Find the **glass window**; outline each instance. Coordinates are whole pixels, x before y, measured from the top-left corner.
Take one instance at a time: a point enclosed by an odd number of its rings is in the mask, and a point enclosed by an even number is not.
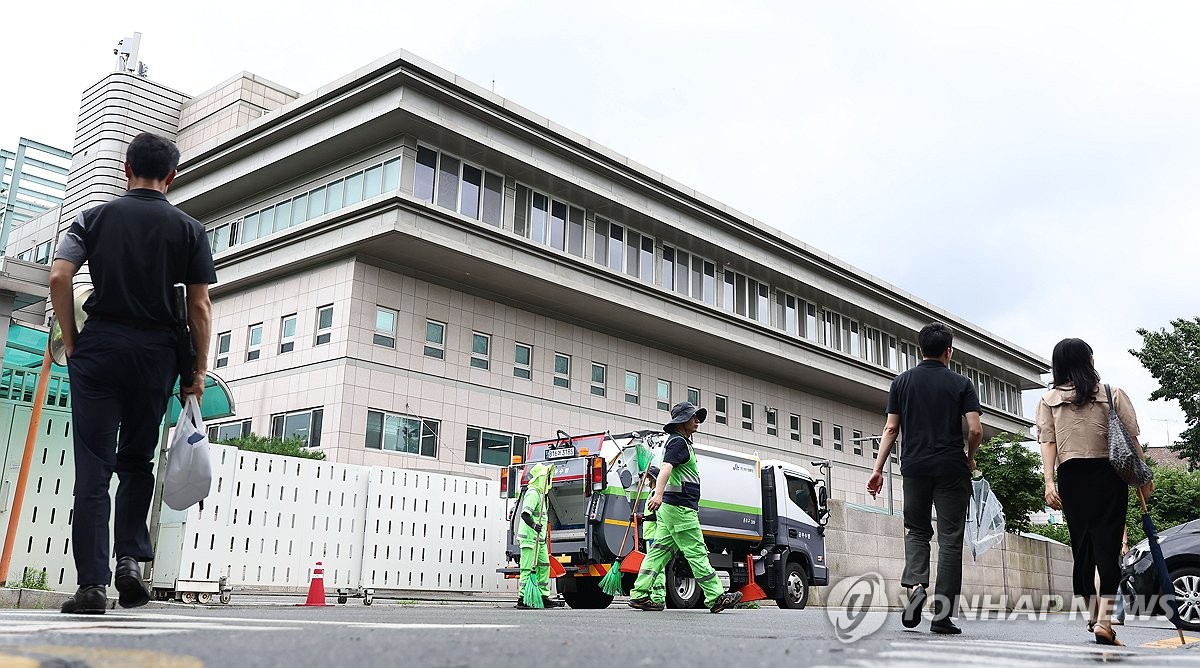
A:
[[[383,181],[382,188],[384,192],[395,192],[399,187],[400,159],[396,158],[383,164]]]
[[[715,422],[719,424],[727,424],[727,406],[728,400],[726,396],[717,394],[714,398],[714,406]]]
[[[294,226],[303,223],[307,218],[307,194],[297,196],[291,201],[292,205],[292,210],[291,225]]]
[[[690,294],[695,299],[702,300],[704,283],[703,276],[703,266],[704,262],[698,257],[693,255],[691,265],[691,275],[692,281]]]
[[[607,266],[612,269],[619,271],[623,269],[624,249],[624,227],[615,223],[609,223],[609,228],[608,257]]]
[[[383,187],[383,165],[377,165],[366,170],[364,181],[364,190],[363,199],[367,199],[381,194]]]
[[[800,429],[801,419],[798,414],[790,414],[789,419],[789,436],[790,440],[799,442],[801,439]]]
[[[325,210],[325,187],[320,187],[309,192],[308,197],[308,212],[307,219],[312,219],[322,215]]]
[[[482,189],[483,173],[478,167],[463,163],[462,172],[462,191],[459,211],[464,215],[475,219],[479,219],[480,197]]]
[[[803,336],[808,339],[813,341],[817,340],[818,333],[817,320],[817,310],[815,304],[804,302],[805,311],[804,322],[804,329]]]
[[[322,345],[330,342],[332,333],[333,311],[333,305],[319,307],[317,315],[317,323],[315,345]]]
[[[210,249],[213,254],[218,253],[228,248],[229,244],[229,237],[230,225],[221,225],[213,230],[212,237],[210,243]]]
[[[383,346],[390,348],[395,348],[396,323],[398,314],[395,310],[377,306],[376,312],[375,331],[373,335],[373,344]]]
[[[569,213],[567,229],[567,252],[578,257],[583,257],[584,219],[584,210],[578,207],[569,207]]]
[[[417,199],[425,201],[433,201],[437,158],[437,152],[420,145],[417,150],[416,170],[414,180],[414,195]]]
[[[457,210],[459,189],[459,179],[460,163],[458,159],[441,153],[439,163],[437,193],[437,205],[450,210]]]
[[[486,370],[490,368],[490,335],[477,332],[473,332],[472,339],[472,350],[470,362],[470,366],[481,369]]]
[[[421,417],[395,414],[368,409],[365,447],[370,448],[436,458],[440,425],[439,421]]]
[[[567,206],[566,204],[557,200],[552,200],[549,222],[549,245],[560,250],[565,250]]]
[[[444,345],[446,324],[431,320],[427,320],[425,338],[425,343],[423,351],[423,355],[439,359],[444,359]]]
[[[570,365],[571,359],[569,356],[559,353],[555,353],[554,358],[554,373],[553,384],[559,387],[570,388]]]
[[[595,362],[591,363],[591,386],[590,390],[591,394],[602,397],[606,395],[606,366]]]
[[[640,258],[641,234],[629,229],[626,247],[625,272],[629,275],[637,278],[640,274],[639,266]]]
[[[837,451],[844,451],[843,434],[843,428],[838,425],[833,425],[832,429],[833,449]]]
[[[534,192],[532,195],[532,202],[530,216],[530,238],[534,241],[542,244],[546,244],[546,237],[549,213],[548,209],[549,205],[549,199],[543,194]]]
[[[859,430],[852,430],[852,450],[854,455],[862,455],[863,451],[862,445],[863,433]]]
[[[281,319],[281,339],[279,352],[284,353],[291,352],[294,348],[297,331],[297,314],[293,314],[285,316]]]
[[[737,283],[742,277],[735,272],[726,269],[723,273],[721,307],[726,311],[732,313],[737,312],[738,301],[738,296]]]
[[[261,356],[261,352],[263,329],[263,323],[257,323],[248,328],[246,361],[252,361],[257,359]]]
[[[523,237],[528,237],[529,231],[529,203],[531,191],[526,187],[518,184],[516,188],[515,206],[514,213],[514,233]]]
[[[291,208],[292,206],[290,199],[278,204],[275,208],[274,225],[273,230],[260,226],[260,232],[259,236],[265,236],[273,231],[279,231],[288,227],[290,223]]]
[[[273,231],[273,215],[271,223],[261,219],[261,213],[255,213],[246,216],[243,220],[242,231],[242,237],[244,241],[252,241]],[[274,208],[268,208],[263,212],[270,212],[274,215]],[[260,220],[264,223],[261,228],[263,231],[260,235]]]
[[[671,406],[670,402],[671,384],[669,381],[662,379],[657,379],[656,394],[657,408],[661,410],[670,410]]]
[[[347,177],[345,181],[343,202],[346,207],[362,200],[364,175],[362,171]]]
[[[754,405],[750,402],[743,401],[741,406],[742,418],[742,428],[748,430],[753,430],[753,415]]]
[[[341,208],[344,197],[344,181],[340,179],[327,185],[327,191],[325,212],[330,213]]]
[[[770,310],[769,285],[759,282],[757,289],[757,297],[755,318],[761,323],[770,325]]]
[[[778,435],[777,412],[775,408],[768,407],[766,410],[767,434],[773,436]]]
[[[214,368],[221,368],[228,365],[228,356],[231,346],[231,332],[228,331],[217,334],[216,357]]]
[[[674,290],[675,254],[675,249],[664,244],[663,249],[661,272],[662,286],[668,290]]]
[[[492,173],[485,173],[482,206],[482,218],[483,222],[499,227],[502,223],[503,187],[503,177]]]
[[[466,454],[466,462],[471,463],[499,466],[507,466],[511,464],[514,456],[525,456],[529,437],[474,427],[468,427],[467,431]]]
[[[309,410],[289,413],[274,414],[271,419],[272,427],[272,437],[285,440],[292,438],[297,438],[301,440],[304,447],[319,447],[323,414],[323,409],[317,408]]]
[[[531,369],[532,347],[526,344],[516,343],[514,350],[514,366],[513,375],[520,378],[531,379]]]
[[[691,387],[687,387],[687,401],[698,407],[701,407],[701,394],[699,389]]]
[[[640,374],[627,370],[625,376],[625,393],[624,398],[627,403],[636,404],[640,403]]]
[[[251,433],[251,420],[239,420],[241,421],[232,422],[219,425],[211,425],[208,429],[209,442],[222,443],[247,436]]]
[[[812,519],[816,519],[818,515],[815,490],[812,483],[797,477],[785,475],[788,491],[788,499]]]
[[[255,232],[255,238],[268,234],[274,229],[275,221],[276,207],[268,207],[258,213],[259,218],[258,223],[258,228]],[[243,236],[245,233],[245,226],[243,223]]]
[[[598,264],[603,265],[607,265],[608,253],[609,226],[608,221],[598,216],[595,220],[594,235],[593,259]]]
[[[812,420],[811,427],[812,425],[812,445],[819,447],[823,447],[822,438],[822,423],[818,420]]]
[[[648,236],[643,235],[641,238],[641,255],[639,261],[639,277],[645,282],[650,283],[654,283],[654,247],[655,243],[653,238]]]

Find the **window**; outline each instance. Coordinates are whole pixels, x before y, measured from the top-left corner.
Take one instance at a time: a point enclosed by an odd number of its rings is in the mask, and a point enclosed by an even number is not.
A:
[[[801,419],[798,414],[791,414],[789,423],[790,429],[789,436],[791,440],[799,442],[801,439],[800,429]]]
[[[649,283],[653,283],[654,275],[654,238],[629,230],[626,248],[625,272],[629,275]]]
[[[219,443],[251,435],[251,420],[240,420],[242,421],[231,422],[218,425],[210,425],[208,428],[208,437],[211,443]]]
[[[474,427],[468,427],[466,445],[466,462],[477,464],[500,466],[507,466],[511,464],[514,456],[525,456],[528,444],[528,436],[518,435]]]
[[[228,365],[228,355],[231,345],[231,332],[228,331],[217,334],[216,357],[214,368],[221,368]]]
[[[281,335],[279,353],[285,353],[290,352],[294,349],[297,330],[297,314],[291,314],[282,318],[280,327]]]
[[[470,362],[470,366],[481,369],[486,370],[490,369],[490,343],[491,339],[490,335],[477,332],[473,332],[472,337],[472,349]]]
[[[436,197],[436,205],[454,211],[458,210],[459,176],[461,164],[458,159],[441,153],[437,172]]]
[[[365,447],[370,448],[436,458],[438,450],[438,441],[440,425],[439,421],[415,416],[394,414],[376,410],[368,410],[367,415]]]
[[[714,398],[714,406],[715,422],[719,424],[727,424],[727,406],[728,400],[726,396],[717,394]]]
[[[862,443],[863,439],[863,433],[859,430],[852,430],[852,446],[854,455],[862,455],[863,453]]]
[[[949,368],[956,373],[963,376],[963,367],[961,363],[953,360],[951,360]]]
[[[33,259],[35,263],[44,265],[50,263],[50,254],[51,242],[47,241],[35,247]]]
[[[804,326],[803,335],[807,340],[816,341],[818,337],[817,316],[817,309],[816,305],[808,302],[802,302],[804,309]]]
[[[750,402],[743,401],[741,405],[742,419],[742,428],[748,430],[753,430],[753,413],[754,405]]]
[[[516,343],[514,349],[514,364],[513,375],[518,378],[531,379],[531,369],[532,347],[526,344]]]
[[[321,407],[309,410],[288,413],[274,414],[271,419],[271,434],[273,438],[286,440],[292,438],[299,438],[302,442],[303,447],[319,447],[323,412]]]
[[[661,410],[670,410],[671,406],[670,402],[671,384],[668,380],[658,379],[656,388],[657,408]]]
[[[907,342],[900,342],[899,347],[899,371],[905,371],[916,366],[920,359],[917,353],[917,345]]]
[[[696,299],[712,306],[716,306],[716,264],[682,250],[664,246],[664,271],[663,282],[664,286],[674,290],[678,293]],[[673,260],[671,264],[675,272],[673,278],[668,278],[666,272],[668,268],[665,260],[669,255]]]
[[[812,425],[812,445],[819,447],[823,447],[822,438],[822,422],[817,420],[812,420],[811,427]]]
[[[329,343],[331,339],[333,318],[333,305],[319,307],[317,314],[317,323],[315,341],[315,345],[320,345]]]
[[[780,291],[776,291],[776,308],[775,327],[793,336],[799,336],[799,314],[797,301],[796,297]]]
[[[433,201],[437,159],[437,152],[424,146],[418,146],[414,182],[414,195],[418,200]]]
[[[822,309],[822,319],[820,325],[819,343],[838,351],[843,351],[842,326],[842,317],[839,313],[826,309]]]
[[[396,333],[397,311],[379,306],[378,305],[376,311],[375,330],[373,336],[373,344],[383,346],[390,348],[395,348],[396,341],[395,337]]]
[[[502,218],[502,208],[504,196],[503,177],[490,172],[484,172],[484,187],[482,207],[482,221],[497,227],[501,226]],[[579,222],[580,228],[580,239],[582,243],[582,217]]]
[[[767,434],[773,436],[778,435],[777,412],[777,409],[771,407],[767,407],[766,410]]]
[[[583,257],[584,213],[583,209],[553,198],[518,183],[516,191],[516,213],[514,224],[517,233],[541,244],[547,245],[579,257]]]
[[[770,314],[769,286],[756,280],[736,272],[725,270],[723,280],[723,302],[722,307],[727,311],[741,315],[765,324],[770,324]]]
[[[592,395],[603,397],[606,395],[606,366],[595,362],[591,363],[591,384],[590,391]]]
[[[246,360],[250,361],[259,359],[261,355],[261,350],[263,330],[263,323],[258,323],[248,327],[247,347]]]
[[[833,449],[836,451],[844,451],[843,432],[842,426],[837,425],[833,425],[833,431],[832,435],[833,439]]]
[[[663,287],[668,290],[675,290],[675,248],[665,245],[663,247],[661,265],[661,282]]]
[[[878,456],[881,444],[881,438],[872,438],[872,458],[873,460],[878,458]]]
[[[798,507],[812,519],[816,519],[818,515],[815,490],[813,483],[794,476],[785,475],[789,500]]]
[[[566,388],[570,388],[570,371],[571,359],[569,356],[556,352],[554,356],[554,373],[553,384],[559,387]]]
[[[699,388],[687,387],[687,401],[698,407],[701,407],[701,394]]]
[[[439,359],[444,359],[444,345],[446,324],[431,320],[427,320],[425,338],[425,343],[423,351],[423,355]]]
[[[640,374],[627,370],[625,374],[625,391],[624,398],[626,403],[636,404],[640,404]]]

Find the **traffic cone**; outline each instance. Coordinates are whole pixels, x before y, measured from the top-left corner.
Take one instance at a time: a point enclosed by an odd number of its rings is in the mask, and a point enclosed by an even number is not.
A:
[[[756,583],[753,564],[753,556],[748,554],[746,559],[748,571],[748,583],[738,590],[742,593],[742,602],[748,602],[766,599],[766,595],[762,588]]]
[[[322,562],[318,561],[314,567],[306,602],[298,605],[301,607],[323,607],[327,606],[325,599],[325,592],[323,580],[323,571]]]

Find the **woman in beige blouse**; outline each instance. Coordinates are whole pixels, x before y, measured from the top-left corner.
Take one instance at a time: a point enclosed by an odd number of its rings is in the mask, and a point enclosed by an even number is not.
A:
[[[1107,427],[1109,399],[1096,371],[1091,347],[1081,339],[1069,338],[1059,342],[1052,352],[1053,384],[1039,402],[1036,419],[1045,475],[1045,501],[1052,508],[1062,510],[1069,530],[1073,555],[1073,591],[1087,600],[1090,618],[1088,628],[1099,644],[1121,645],[1112,628],[1111,615],[1120,579],[1120,553],[1128,506],[1128,487],[1115,472],[1108,459]],[[1117,387],[1112,386],[1112,404],[1139,454],[1144,459],[1137,437],[1139,433],[1135,412],[1127,395]],[[1153,482],[1143,488],[1147,496],[1153,491]],[[1099,589],[1094,580],[1099,571]]]

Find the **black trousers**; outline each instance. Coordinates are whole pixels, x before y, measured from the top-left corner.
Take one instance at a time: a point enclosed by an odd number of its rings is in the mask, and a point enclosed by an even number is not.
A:
[[[962,558],[967,515],[971,492],[971,483],[969,473],[955,476],[907,476],[903,477],[905,540],[905,564],[901,581],[902,586],[909,587],[920,584],[928,589],[930,578],[930,542],[933,536],[932,511],[936,506],[939,544],[938,569],[933,598],[935,619],[956,616],[962,580]]]
[[[1070,534],[1073,557],[1073,590],[1076,595],[1088,598],[1097,595],[1116,596],[1120,580],[1120,552],[1128,508],[1128,487],[1115,472],[1107,458],[1076,458],[1064,462],[1058,469],[1058,486],[1064,517]],[[1101,587],[1096,591],[1095,574],[1098,570]]]
[[[72,546],[80,585],[105,585],[110,582],[109,519],[112,514],[115,538],[113,549],[117,557],[131,556],[142,562],[152,560],[153,554],[147,521],[154,490],[153,460],[168,399],[177,374],[173,333],[163,330],[141,330],[126,325],[102,321],[89,321],[78,339],[68,366],[71,385],[73,436],[76,475],[72,524]],[[112,473],[116,473],[119,481],[113,514],[109,492]]]

